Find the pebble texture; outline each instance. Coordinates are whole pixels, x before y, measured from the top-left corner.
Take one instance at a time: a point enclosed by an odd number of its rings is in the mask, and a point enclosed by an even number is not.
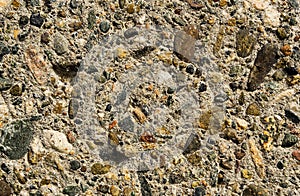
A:
[[[300,149],[300,92],[300,1],[232,0],[152,0],[142,1],[116,0],[94,1],[72,0],[61,1],[53,0],[0,0],[0,195],[70,195],[122,195],[126,196],[141,195],[241,195],[245,196],[300,195]]]

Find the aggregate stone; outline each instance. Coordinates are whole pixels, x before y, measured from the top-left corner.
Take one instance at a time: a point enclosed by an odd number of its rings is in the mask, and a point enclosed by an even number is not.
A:
[[[35,13],[37,14],[32,14],[30,17],[30,24],[32,25],[40,28],[44,23],[44,19],[45,20],[40,14],[41,13]]]
[[[95,12],[94,10],[91,10],[88,15],[87,22],[88,20],[88,28],[91,29],[93,28],[95,23],[96,23],[96,19]]]
[[[4,180],[0,180],[0,195],[3,196],[10,196],[12,193],[12,191],[8,183],[7,184]]]
[[[200,138],[198,134],[194,134],[190,136],[186,144],[185,149],[183,152],[183,155],[186,155],[194,152],[200,149],[201,145],[201,143]]]
[[[0,91],[4,91],[9,89],[12,85],[11,81],[8,79],[7,79],[0,77]]]
[[[110,22],[108,21],[102,21],[99,26],[100,29],[103,33],[107,33],[109,31],[110,27]]]
[[[19,24],[20,26],[24,26],[24,25],[28,24],[29,20],[30,19],[26,16],[21,16],[19,20]]]
[[[76,9],[79,5],[79,4],[78,0],[71,0],[69,5],[71,5],[69,6],[73,9]]]
[[[20,84],[16,84],[12,86],[10,90],[10,94],[14,96],[21,96],[22,94],[22,85]]]
[[[75,160],[72,160],[70,163],[70,167],[72,170],[76,170],[80,168],[81,165],[79,161]]]
[[[55,52],[59,55],[61,55],[67,52],[68,50],[68,48],[69,44],[67,39],[61,34],[60,33],[56,33],[54,37],[54,48]]]
[[[249,104],[249,105],[246,110],[246,114],[249,115],[259,116],[261,112],[260,111],[260,107],[256,104],[258,103],[253,103]]]
[[[269,73],[272,67],[277,61],[278,60],[277,49],[274,45],[270,44],[267,44],[262,47],[262,49],[258,51],[257,56],[255,60],[254,65],[251,71],[249,76],[247,85],[248,89],[246,90],[252,91],[256,90],[264,80],[265,76]]]
[[[68,186],[63,189],[63,193],[69,196],[75,196],[79,194],[80,192],[80,188],[77,186]]]
[[[21,121],[17,121],[8,125],[2,129],[2,135],[0,139],[0,143],[2,147],[1,150],[5,155],[7,155],[9,159],[16,160],[21,158],[27,153],[28,149],[29,146],[33,137],[33,129],[31,125],[27,122]]]
[[[109,172],[111,167],[110,165],[104,165],[100,163],[96,163],[92,165],[91,170],[92,174],[96,175],[99,174],[104,174]]]
[[[298,141],[298,137],[294,135],[287,133],[286,133],[282,142],[282,145],[281,146],[286,148],[287,147],[291,147],[297,143]]]
[[[285,74],[284,71],[280,70],[277,70],[272,76],[275,81],[282,81],[280,80],[284,79]]]
[[[196,187],[194,190],[194,196],[205,196],[206,195],[206,191],[205,190],[203,187]]]
[[[249,30],[245,29],[243,30],[239,30],[236,36],[236,47],[237,55],[244,58],[250,55],[253,50],[254,47],[256,43],[256,41],[255,37],[250,34]]]
[[[289,110],[286,109],[285,112],[285,116],[294,123],[297,123],[297,125],[300,121],[299,115],[298,117],[293,111]]]
[[[264,189],[258,186],[251,184],[253,185],[250,185],[244,190],[242,195],[245,196],[267,196],[269,195],[266,189]]]
[[[123,9],[126,3],[126,0],[119,0],[119,5],[121,9]]]

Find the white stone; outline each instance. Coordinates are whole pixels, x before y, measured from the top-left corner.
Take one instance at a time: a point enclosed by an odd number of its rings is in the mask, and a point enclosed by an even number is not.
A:
[[[9,110],[2,96],[0,94],[0,129],[3,126],[4,122],[8,119],[10,115]]]
[[[247,128],[249,123],[245,120],[240,118],[236,118],[236,120],[238,127],[243,128],[241,129],[246,129]]]
[[[280,14],[273,6],[269,6],[266,10],[265,8],[264,18],[264,20],[263,18],[265,24],[273,27],[278,27],[280,24]]]
[[[60,152],[69,154],[73,153],[73,146],[69,143],[67,138],[65,134],[57,131],[51,130],[44,130],[44,132],[45,142],[49,144],[49,145],[55,149]]]
[[[255,9],[259,10],[263,10],[267,8],[269,4],[268,1],[264,0],[249,0],[249,1],[253,6]]]

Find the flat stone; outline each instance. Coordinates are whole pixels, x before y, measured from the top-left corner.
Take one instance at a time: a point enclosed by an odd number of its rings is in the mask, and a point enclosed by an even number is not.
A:
[[[262,47],[262,49],[258,51],[257,56],[255,60],[254,65],[251,71],[248,79],[247,88],[248,91],[253,91],[257,89],[264,80],[266,76],[270,71],[272,67],[277,61],[278,60],[277,49],[276,47],[270,44],[266,44],[266,45]]]
[[[248,30],[244,29],[245,30],[239,30],[236,36],[236,47],[237,55],[244,58],[250,55],[253,50],[254,47],[256,43],[256,40],[254,36],[252,36]]]
[[[192,135],[191,135],[186,143],[185,148],[183,152],[183,155],[186,155],[194,152],[200,149],[201,145],[201,143],[200,138],[198,134],[194,134]]]
[[[300,121],[299,115],[298,117],[294,112],[293,112],[290,110],[285,110],[285,117],[287,118],[294,123],[298,124]]]
[[[177,32],[179,33],[176,33],[174,41],[174,50],[178,56],[180,58],[187,61],[191,61],[194,57],[195,49],[195,38],[185,32],[181,31]]]
[[[9,159],[15,160],[20,159],[27,153],[28,149],[33,137],[33,131],[31,126],[30,123],[29,123],[22,121],[16,121],[4,127],[2,131],[2,135],[0,139],[0,143],[2,147],[0,151],[3,151],[5,155],[7,155]]]

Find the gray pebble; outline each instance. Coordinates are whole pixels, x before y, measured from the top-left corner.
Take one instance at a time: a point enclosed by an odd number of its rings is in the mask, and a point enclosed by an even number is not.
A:
[[[109,31],[110,27],[110,23],[107,21],[102,21],[99,26],[101,31],[104,33],[107,33]]]
[[[54,39],[54,48],[55,52],[59,55],[61,55],[67,52],[68,50],[68,40],[62,35],[58,33],[56,33]]]

